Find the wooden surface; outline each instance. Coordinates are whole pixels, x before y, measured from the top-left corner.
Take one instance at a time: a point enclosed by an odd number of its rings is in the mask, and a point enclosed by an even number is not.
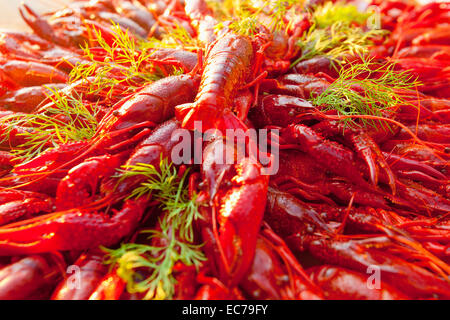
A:
[[[19,14],[18,7],[21,2],[24,2],[37,11],[40,12],[51,10],[59,8],[64,7],[65,3],[70,2],[67,0],[0,0],[0,28],[4,28],[18,30],[29,30],[27,26],[23,21]]]

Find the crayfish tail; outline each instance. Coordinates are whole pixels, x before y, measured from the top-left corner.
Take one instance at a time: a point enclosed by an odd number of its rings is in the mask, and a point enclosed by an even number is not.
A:
[[[177,119],[182,123],[181,127],[190,130],[196,130],[201,132],[205,132],[207,130],[216,128],[215,124],[217,116],[217,112],[213,107],[205,108],[200,108],[194,104],[188,105],[183,105],[176,108]]]
[[[247,127],[242,120],[237,117],[234,113],[228,110],[223,113],[218,115],[216,110],[208,108],[198,108],[191,104],[181,105],[176,108],[176,115],[178,120],[182,122],[182,127],[189,130],[197,130],[201,132],[215,129],[220,131],[225,134],[226,130],[232,130],[241,129],[245,131]]]
[[[247,127],[242,120],[238,118],[235,114],[230,111],[225,113],[215,121],[215,128],[216,128],[225,133],[227,129],[228,130],[234,130],[241,129],[245,131],[248,129]]]

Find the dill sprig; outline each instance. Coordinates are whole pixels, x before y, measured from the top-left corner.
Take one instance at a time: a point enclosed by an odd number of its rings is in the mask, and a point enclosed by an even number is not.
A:
[[[128,198],[138,198],[147,195],[151,195],[156,200],[161,203],[161,207],[167,211],[170,219],[178,223],[178,218],[182,219],[181,224],[176,226],[176,229],[180,228],[182,232],[183,238],[189,241],[193,241],[193,235],[192,226],[193,220],[197,219],[201,217],[198,211],[198,206],[195,200],[195,195],[193,199],[189,199],[188,191],[184,186],[188,171],[185,172],[181,179],[178,176],[176,167],[166,159],[161,159],[159,167],[159,170],[150,164],[140,164],[124,166],[120,169],[121,173],[119,183],[127,178],[135,176],[142,176],[146,177],[146,181],[142,182],[138,187],[133,190]]]
[[[249,2],[245,0],[225,0],[223,4],[220,8],[214,7],[215,12],[219,12],[218,16],[222,19],[215,27],[215,30],[218,31],[226,27],[238,34],[246,35],[248,36],[256,34],[260,25],[260,23],[258,19],[258,15],[261,11],[261,9],[256,11],[251,8]]]
[[[222,17],[222,21],[216,25],[216,30],[220,30],[226,26],[230,29],[239,34],[248,35],[253,35],[257,33],[262,25],[265,25],[271,32],[280,31],[286,28],[286,13],[290,10],[294,10],[294,8],[302,3],[297,0],[264,0],[256,5],[259,5],[257,7],[248,0],[226,0],[220,10],[220,16]],[[259,21],[261,16],[269,18],[263,22]]]
[[[312,18],[317,26],[317,28],[324,29],[331,26],[337,22],[341,22],[350,24],[355,23],[359,25],[363,25],[367,20],[372,13],[359,11],[355,5],[348,3],[342,2],[338,2],[334,3],[330,1],[316,7],[313,13]]]
[[[295,0],[267,0],[267,5],[271,7],[269,14],[271,21],[269,27],[271,31],[280,31],[287,27],[285,21],[286,17],[286,13],[290,10],[295,10],[294,5],[301,3],[301,1]]]
[[[257,34],[260,24],[257,18],[252,14],[246,14],[241,15],[239,19],[234,19],[231,23],[227,23],[220,22],[215,26],[215,30],[220,30],[225,27],[226,24],[228,28],[236,33],[243,35],[249,36]]]
[[[312,103],[323,107],[324,111],[335,110],[338,114],[343,116],[362,115],[371,115],[379,117],[384,117],[388,114],[392,113],[399,104],[409,104],[398,92],[402,90],[409,89],[419,86],[419,82],[406,72],[399,72],[395,71],[395,64],[390,62],[382,63],[377,63],[372,59],[361,56],[360,58],[361,62],[353,62],[345,64],[340,70],[338,78],[323,92],[318,96],[312,98]],[[360,123],[350,117],[343,117],[344,124],[356,127],[371,125],[377,127],[377,123],[384,125],[383,121],[367,119],[360,119]]]
[[[303,54],[290,65],[293,66],[302,61],[310,59],[317,56],[327,56],[334,62],[341,63],[338,59],[347,55],[357,55],[367,53],[369,46],[373,44],[373,38],[386,34],[385,30],[372,29],[365,31],[361,28],[353,26],[339,20],[326,29],[320,29],[313,25],[298,43]]]
[[[173,275],[173,268],[178,261],[186,265],[198,267],[206,259],[201,250],[201,245],[194,244],[193,221],[201,218],[195,196],[191,200],[185,185],[187,170],[180,179],[175,167],[165,159],[161,159],[159,170],[150,164],[139,164],[131,166],[124,166],[121,170],[121,180],[138,175],[143,175],[148,179],[133,191],[130,197],[139,197],[151,194],[154,199],[160,202],[163,215],[159,220],[160,230],[145,230],[141,232],[149,234],[147,241],[151,242],[155,240],[163,245],[159,246],[134,243],[122,244],[120,248],[113,250],[107,249],[108,255],[107,263],[118,265],[117,273],[127,282],[127,288],[129,292],[145,293],[144,299],[169,299],[173,297],[176,280]],[[140,269],[144,272],[136,272]],[[145,273],[146,277],[141,276]]]
[[[72,83],[83,79],[92,95],[100,92],[104,92],[106,97],[111,97],[116,87],[123,84],[126,89],[125,94],[134,90],[146,83],[155,81],[168,75],[158,67],[158,65],[150,61],[154,47],[147,45],[142,41],[136,40],[129,35],[128,30],[123,31],[118,24],[112,23],[111,29],[114,40],[112,46],[103,38],[100,30],[92,27],[92,32],[95,37],[96,43],[103,51],[104,57],[101,59],[96,55],[94,49],[87,44],[82,48],[84,52],[84,56],[89,62],[77,64],[70,73]]]
[[[131,293],[144,293],[144,300],[154,299],[157,300],[170,299],[173,297],[176,280],[173,275],[173,269],[176,262],[181,262],[188,266],[194,266],[199,267],[202,261],[206,260],[203,254],[200,250],[201,245],[196,245],[178,240],[176,233],[170,232],[170,222],[164,221],[159,222],[164,231],[150,230],[145,230],[141,233],[149,233],[148,241],[152,241],[153,238],[158,238],[162,242],[166,244],[165,246],[154,246],[143,244],[130,243],[121,245],[121,247],[115,250],[108,250],[108,257],[105,263],[118,265],[117,273],[127,284],[127,290]],[[135,272],[140,269],[144,272],[141,273]],[[141,275],[145,272],[146,276]]]
[[[162,35],[161,40],[153,37],[139,43],[140,47],[144,50],[158,48],[181,48],[187,50],[195,51],[202,47],[202,45],[195,36],[194,39],[189,33],[181,24],[175,23],[172,27],[168,28],[166,33]]]
[[[18,157],[16,158],[25,160],[30,159],[41,153],[50,147],[56,147],[61,144],[71,141],[80,141],[92,138],[96,131],[98,123],[96,116],[98,112],[98,108],[96,104],[87,104],[82,98],[81,94],[62,93],[62,91],[49,87],[45,87],[50,91],[47,95],[51,102],[45,110],[45,113],[33,114],[20,114],[3,117],[2,122],[6,123],[5,137],[8,138],[10,134],[15,127],[19,127],[30,128],[17,135],[23,136],[26,142],[10,151]]]
[[[330,58],[334,64],[340,64],[340,59],[347,55],[360,55],[368,52],[368,48],[373,44],[373,39],[386,35],[388,32],[387,30],[368,28],[364,25],[372,13],[359,11],[356,6],[342,2],[333,3],[327,2],[324,4],[316,7],[312,14],[312,25],[306,34],[297,43],[301,49],[302,55],[291,64],[291,67],[302,61],[310,59],[316,56],[326,56]]]

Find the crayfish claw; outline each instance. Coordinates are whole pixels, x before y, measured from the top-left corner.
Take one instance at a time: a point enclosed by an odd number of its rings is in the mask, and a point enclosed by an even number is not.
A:
[[[57,37],[52,26],[35,11],[29,6],[25,3],[22,2],[19,8],[19,12],[22,18],[29,27],[40,37],[45,40],[58,44],[65,44],[67,42]]]

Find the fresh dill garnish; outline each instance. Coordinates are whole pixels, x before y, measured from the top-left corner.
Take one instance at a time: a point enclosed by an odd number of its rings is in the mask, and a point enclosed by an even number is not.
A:
[[[372,59],[361,56],[359,62],[350,62],[343,65],[339,72],[339,76],[326,90],[316,97],[312,97],[312,103],[318,106],[322,106],[324,111],[334,110],[340,115],[344,116],[342,120],[347,125],[358,127],[362,125],[372,125],[376,127],[377,123],[384,125],[383,121],[379,121],[368,119],[360,119],[361,123],[346,116],[359,115],[370,115],[379,117],[383,117],[395,111],[395,107],[401,104],[409,104],[399,93],[399,91],[416,87],[421,84],[406,72],[399,72],[395,71],[395,64],[390,62],[382,63],[377,63]]]
[[[119,181],[137,175],[143,175],[148,179],[131,193],[130,197],[139,197],[151,194],[153,199],[159,201],[163,215],[159,220],[160,230],[145,230],[141,233],[149,233],[148,242],[155,240],[164,245],[159,246],[135,243],[127,243],[115,250],[105,249],[108,253],[108,264],[118,265],[117,274],[127,282],[127,291],[145,293],[144,299],[169,299],[173,297],[176,280],[173,275],[173,269],[176,263],[180,262],[188,266],[198,267],[206,258],[200,249],[201,245],[194,244],[194,237],[193,222],[201,218],[195,196],[191,199],[185,185],[188,170],[180,178],[175,167],[165,159],[161,159],[159,170],[150,164],[140,164],[122,167]],[[136,272],[139,268],[143,272]],[[149,276],[143,277],[144,273]]]
[[[359,11],[355,5],[343,2],[327,2],[320,6],[319,6],[314,10],[312,18],[317,26],[317,28],[323,29],[331,26],[337,22],[352,24],[350,23],[356,23],[359,25],[363,25],[367,20],[372,13]]]
[[[193,220],[201,218],[195,198],[191,199],[189,197],[188,191],[185,187],[185,181],[189,170],[187,170],[181,178],[178,175],[176,167],[165,158],[160,160],[159,169],[155,168],[153,165],[140,163],[135,165],[124,166],[119,170],[120,174],[119,182],[127,178],[138,175],[146,177],[146,181],[142,182],[138,187],[134,189],[128,198],[138,198],[142,196],[151,194],[154,199],[161,203],[161,207],[168,211],[169,218],[175,222],[182,222],[177,228],[181,228],[183,237],[189,241],[193,240],[192,226]]]
[[[162,35],[161,40],[153,37],[139,43],[140,47],[144,50],[148,49],[161,48],[181,48],[184,50],[189,50],[193,51],[198,50],[202,46],[200,42],[196,38],[191,36],[187,30],[184,27],[177,23],[175,23],[166,33]]]
[[[218,15],[222,20],[215,26],[215,30],[218,31],[226,27],[238,34],[247,35],[247,36],[256,34],[260,25],[257,15],[259,14],[260,10],[256,11],[252,9],[249,5],[248,1],[240,0],[225,0],[223,4],[220,8],[214,7],[215,11],[219,11]]]
[[[373,39],[386,35],[389,31],[380,29],[368,28],[364,25],[372,13],[358,11],[357,7],[351,4],[340,2],[335,3],[327,2],[324,4],[316,7],[312,14],[312,25],[308,31],[297,43],[301,49],[302,55],[291,64],[291,67],[302,61],[310,59],[317,56],[326,56],[331,59],[333,63],[340,64],[340,59],[347,55],[360,55],[367,52],[369,47],[373,44]]]
[[[5,136],[8,138],[10,134],[15,127],[22,127],[31,129],[23,132],[18,135],[23,137],[26,142],[18,146],[10,151],[22,160],[30,159],[44,151],[50,147],[56,147],[61,144],[71,141],[80,141],[92,138],[96,131],[98,123],[96,117],[98,112],[98,108],[96,104],[89,104],[82,100],[82,95],[65,93],[63,91],[47,87],[50,92],[46,95],[51,102],[46,108],[44,113],[34,114],[20,114],[3,117],[2,120],[6,125]]]
[[[241,15],[239,19],[235,19],[230,23],[228,24],[228,28],[239,34],[249,36],[256,34],[260,25],[259,21],[251,14],[245,14]],[[225,27],[225,23],[219,22],[215,27],[216,30],[220,30]]]
[[[222,17],[222,21],[216,25],[216,30],[220,30],[226,26],[230,29],[239,34],[248,35],[252,35],[257,34],[260,26],[265,25],[271,32],[280,31],[286,28],[286,13],[301,3],[297,0],[264,0],[256,5],[247,0],[226,0],[220,11],[220,16]],[[268,18],[263,20],[259,19],[264,16],[264,17]]]
[[[286,14],[289,10],[294,9],[293,6],[301,1],[295,0],[268,0],[267,2],[271,9],[269,15],[271,18],[271,22],[268,28],[272,31],[280,31],[286,27],[285,18],[286,20]]]
[[[338,59],[343,57],[347,54],[352,55],[362,54],[367,52],[369,46],[373,44],[372,39],[376,37],[386,34],[385,30],[372,29],[365,31],[361,28],[352,26],[344,22],[336,22],[326,29],[320,29],[313,26],[307,32],[298,43],[302,51],[302,55],[291,64],[291,67],[302,61],[310,59],[317,56],[326,56],[335,62],[339,62]]]
[[[111,97],[116,87],[122,84],[126,91],[125,94],[131,92],[146,83],[155,81],[168,75],[158,67],[157,63],[153,63],[151,60],[154,48],[143,41],[133,39],[127,31],[122,30],[119,25],[113,22],[111,27],[114,40],[112,46],[103,38],[100,30],[92,27],[92,32],[95,37],[96,44],[102,49],[102,58],[98,56],[98,48],[94,49],[87,44],[83,47],[84,57],[89,61],[85,63],[78,63],[73,69],[70,74],[72,83],[82,79],[88,87],[91,94],[96,94],[100,92],[104,92],[106,97]],[[178,73],[177,67],[173,69]]]

